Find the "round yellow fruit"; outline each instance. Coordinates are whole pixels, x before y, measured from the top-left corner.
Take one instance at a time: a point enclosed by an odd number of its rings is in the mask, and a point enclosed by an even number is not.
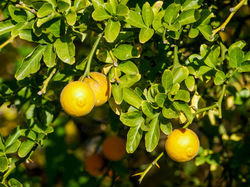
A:
[[[61,105],[65,112],[72,116],[77,116],[75,117],[83,116],[87,114],[93,109],[95,102],[95,96],[93,91],[88,84],[85,83],[81,81],[75,81],[66,85],[63,89],[60,96],[60,101]]]
[[[197,136],[192,130],[185,128],[181,128],[179,129],[175,129],[168,137],[165,144],[165,148],[167,153],[170,158],[178,162],[185,162],[190,160],[196,156],[198,152],[200,144],[199,140]]]
[[[87,83],[92,89],[94,92],[96,100],[95,105],[96,106],[100,106],[107,102],[111,95],[111,84],[109,80],[104,74],[97,72],[91,72],[89,77],[86,77],[83,82]]]
[[[102,151],[105,157],[109,160],[114,161],[118,161],[122,159],[125,156],[126,152],[126,144],[125,140],[117,136],[111,136],[107,138],[106,138],[103,143],[102,146]]]

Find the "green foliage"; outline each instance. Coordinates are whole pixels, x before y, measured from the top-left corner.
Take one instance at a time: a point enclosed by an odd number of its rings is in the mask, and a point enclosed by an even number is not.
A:
[[[215,118],[221,118],[224,106],[223,99],[225,95],[233,96],[235,105],[240,105],[249,102],[249,87],[240,90],[235,82],[241,78],[241,82],[248,82],[241,77],[250,72],[250,54],[245,41],[239,40],[228,47],[217,36],[211,37],[216,24],[216,16],[215,5],[201,0],[178,0],[166,2],[156,1],[153,5],[149,2],[134,2],[126,0],[73,0],[40,0],[23,1],[1,1],[1,7],[4,19],[0,23],[0,40],[10,38],[0,49],[17,37],[21,39],[35,44],[33,50],[25,53],[25,57],[16,66],[15,78],[10,81],[0,79],[0,105],[7,101],[16,106],[23,119],[24,125],[20,125],[6,137],[0,137],[0,168],[1,176],[9,175],[10,168],[15,167],[30,157],[37,146],[43,146],[49,134],[55,134],[54,129],[55,124],[60,118],[61,109],[59,104],[60,92],[66,83],[80,77],[85,69],[87,76],[92,62],[91,71],[103,71],[112,83],[112,94],[120,119],[127,134],[126,149],[128,153],[135,153],[141,142],[145,143],[145,150],[150,153],[158,149],[161,134],[169,135],[178,123],[187,127],[191,123],[199,123],[200,119],[207,113],[211,123]],[[196,166],[206,163],[215,167],[221,164],[218,154],[211,151],[202,149],[195,161]],[[23,186],[17,179],[6,176],[1,182],[10,186]],[[91,50],[84,49],[83,45],[94,46]],[[99,40],[93,45],[97,34]]]

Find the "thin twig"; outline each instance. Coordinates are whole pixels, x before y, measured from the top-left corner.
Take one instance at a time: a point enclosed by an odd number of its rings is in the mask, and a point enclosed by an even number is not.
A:
[[[54,68],[47,79],[45,80],[44,80],[42,89],[38,92],[38,95],[41,95],[46,93],[46,90],[49,82],[53,76],[56,72],[56,68]]]
[[[133,175],[134,176],[140,176],[139,181],[138,179],[139,183],[141,183],[146,174],[150,171],[150,170],[155,164],[159,169],[159,167],[158,163],[157,163],[160,158],[164,155],[163,151],[162,154],[161,152],[159,156],[158,154],[158,157],[147,167],[144,171]]]
[[[225,94],[226,89],[226,85],[224,83],[222,90],[222,91],[218,100],[216,103],[210,106],[202,108],[198,110],[193,114],[193,118],[192,120],[187,122],[182,128],[187,128],[192,122],[195,116],[200,113],[213,109],[218,107],[219,112],[219,116],[217,117],[222,118],[222,106],[221,108],[223,98]]]
[[[223,24],[216,29],[212,31],[212,36],[211,34],[210,38],[213,39],[216,33],[220,31],[224,31],[226,26],[230,21],[234,15],[245,3],[246,2],[248,1],[246,0],[240,0],[242,1],[235,6],[236,7],[230,8],[230,12],[231,12],[227,19],[225,20]]]
[[[3,48],[10,43],[15,39],[15,36],[11,36],[10,38],[0,45],[0,52],[2,48]]]

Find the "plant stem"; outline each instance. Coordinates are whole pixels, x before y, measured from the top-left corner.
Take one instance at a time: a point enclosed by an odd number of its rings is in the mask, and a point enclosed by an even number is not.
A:
[[[96,50],[101,38],[102,38],[103,33],[100,33],[97,38],[97,39],[94,44],[92,48],[88,57],[87,67],[86,68],[84,73],[79,79],[79,81],[83,81],[86,76],[89,76],[91,63],[93,58],[93,56]]]
[[[140,175],[140,177],[138,181],[140,182],[138,183],[141,183],[146,174],[150,171],[150,170],[155,164],[158,168],[159,166],[157,163],[160,158],[164,155],[163,151],[162,154],[161,152],[159,156],[158,154],[158,156],[146,169],[142,172],[138,173],[132,176],[136,176]]]
[[[43,87],[42,88],[38,93],[38,95],[41,95],[46,93],[46,90],[49,82],[53,76],[56,72],[56,68],[54,68],[47,79],[43,82]]]
[[[10,38],[0,45],[0,52],[2,48],[3,48],[10,43],[15,39],[15,36],[11,36]]]
[[[219,118],[222,118],[222,109],[221,111],[222,106],[221,108],[223,98],[226,90],[226,86],[224,83],[220,97],[217,103],[219,111]]]
[[[240,3],[238,3],[235,7],[231,8],[230,9],[231,12],[229,16],[228,17],[221,26],[216,29],[212,31],[212,35],[209,37],[212,39],[216,33],[220,31],[224,31],[226,26],[230,21],[236,12],[243,6],[246,1],[247,3],[247,0],[241,0]]]
[[[12,171],[16,168],[15,164],[11,164],[9,168],[5,174],[4,173],[2,180],[2,184],[3,182],[4,184],[6,179]]]
[[[18,7],[28,11],[34,14],[36,14],[36,13],[35,9],[31,9],[24,4],[25,3],[20,2],[19,4],[16,4],[16,7]]]
[[[224,84],[222,88],[222,91],[218,100],[216,103],[210,106],[203,108],[200,109],[193,114],[193,118],[192,121],[187,122],[182,128],[187,128],[192,122],[195,116],[198,114],[212,109],[218,107],[219,113],[218,117],[221,118],[222,118],[222,106],[221,108],[223,98],[226,90],[226,85]]]

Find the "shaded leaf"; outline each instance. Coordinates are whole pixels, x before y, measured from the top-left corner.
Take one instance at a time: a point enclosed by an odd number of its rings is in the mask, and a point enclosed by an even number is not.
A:
[[[140,107],[143,101],[143,99],[135,93],[132,89],[128,88],[123,88],[124,101],[125,101],[129,104],[137,108],[141,108]]]
[[[133,153],[137,148],[141,140],[143,135],[143,131],[141,129],[141,125],[137,125],[139,126],[131,127],[129,130],[127,134],[126,151],[129,153]]]
[[[120,29],[121,25],[119,21],[113,21],[110,19],[109,19],[104,32],[105,33],[105,37],[106,41],[110,43],[114,42],[118,35],[119,35],[120,31]]]
[[[70,40],[66,41],[62,41],[59,37],[54,44],[54,45],[56,52],[57,56],[64,62],[68,64],[74,64],[75,62],[75,46],[73,42],[73,41]]]
[[[26,156],[31,150],[35,144],[35,142],[28,139],[23,142],[22,143],[18,151],[18,156],[22,158]]]
[[[122,113],[120,117],[121,122],[125,125],[130,127],[139,126],[144,122],[144,117],[143,119],[142,112],[140,111],[131,111],[133,112]]]
[[[154,30],[150,28],[141,28],[139,34],[139,39],[140,43],[144,43],[151,39],[154,33]]]
[[[152,152],[158,144],[160,135],[159,120],[159,114],[157,114],[154,119],[153,118],[149,125],[149,130],[146,132],[145,137],[145,145],[146,149],[148,152]]]
[[[17,80],[21,80],[28,76],[29,75],[33,73],[36,73],[40,68],[40,62],[43,54],[46,48],[46,46],[44,45],[40,45],[32,51],[23,61],[21,65],[17,71],[15,75],[15,77]]]
[[[150,103],[146,101],[143,101],[142,104],[142,111],[145,115],[151,119],[152,119],[156,116],[155,115],[154,111]]]

